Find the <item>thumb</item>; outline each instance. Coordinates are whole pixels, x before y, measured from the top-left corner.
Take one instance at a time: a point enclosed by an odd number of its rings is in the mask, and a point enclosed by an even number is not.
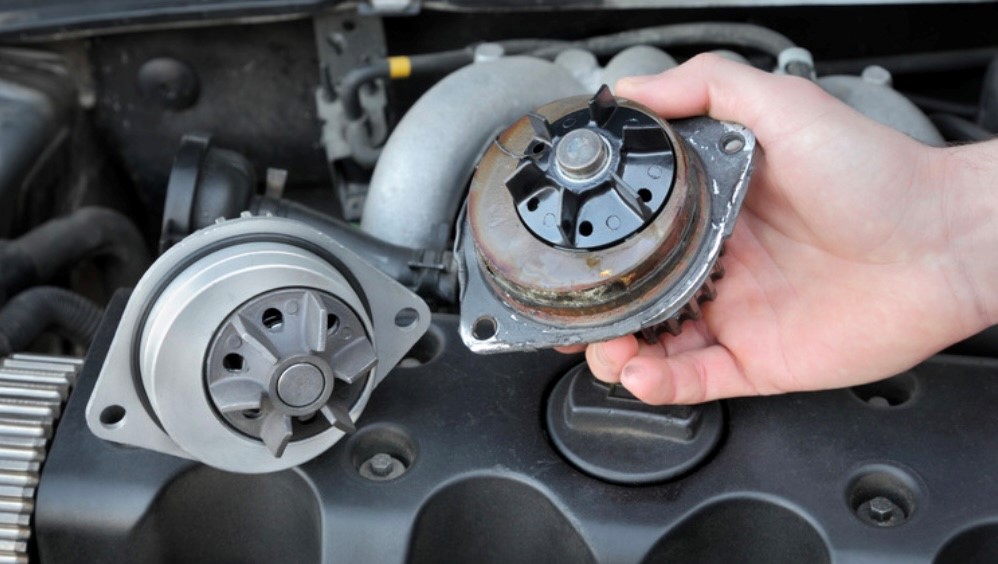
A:
[[[633,358],[622,368],[620,383],[637,398],[649,404],[695,404],[730,397],[759,395],[759,391],[749,382],[739,364],[730,351],[722,345],[713,345],[708,347],[664,358],[641,356]]]

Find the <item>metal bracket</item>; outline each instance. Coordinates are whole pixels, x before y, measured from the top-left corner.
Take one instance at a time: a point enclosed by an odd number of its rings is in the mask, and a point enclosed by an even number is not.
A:
[[[341,102],[334,96],[339,82],[350,70],[385,57],[387,53],[382,23],[379,17],[343,11],[334,11],[317,16],[313,21],[322,78],[320,87],[316,92],[316,104],[318,116],[323,123],[322,140],[345,220],[350,221],[359,220],[367,190],[367,184],[347,176],[339,161],[354,160],[370,167],[377,156],[377,151],[371,148],[380,146],[386,140],[388,132],[386,87],[382,80],[373,81],[360,90],[360,102],[365,111],[366,119],[355,121],[347,120]]]

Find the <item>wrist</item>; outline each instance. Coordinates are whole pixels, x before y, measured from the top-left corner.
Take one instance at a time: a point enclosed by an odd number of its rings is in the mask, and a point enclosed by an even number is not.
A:
[[[934,183],[941,191],[940,200],[946,249],[952,263],[950,267],[954,278],[954,294],[960,314],[972,333],[998,323],[998,140],[934,151],[938,161]]]

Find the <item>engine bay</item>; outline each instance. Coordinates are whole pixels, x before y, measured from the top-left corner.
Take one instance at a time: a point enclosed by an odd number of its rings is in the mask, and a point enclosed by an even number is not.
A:
[[[808,80],[865,116],[936,148],[991,139],[998,133],[998,52],[992,3],[822,5],[610,3],[373,0],[357,4],[208,2],[197,8],[122,0],[92,9],[58,1],[0,9],[0,109],[0,345],[0,560],[14,562],[669,562],[859,562],[876,561],[987,562],[998,558],[998,489],[989,470],[998,464],[998,427],[988,408],[998,400],[998,343],[991,328],[888,380],[840,390],[663,406],[644,405],[623,387],[596,381],[582,356],[549,350],[630,335],[679,334],[724,287],[724,250],[764,149],[745,125],[702,116],[668,119],[612,91],[620,78],[661,73],[702,53]]]

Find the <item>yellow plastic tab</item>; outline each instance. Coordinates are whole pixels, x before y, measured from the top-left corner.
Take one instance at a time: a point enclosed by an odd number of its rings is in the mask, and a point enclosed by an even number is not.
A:
[[[408,78],[411,74],[411,59],[407,56],[394,56],[388,58],[389,70],[389,75],[391,79],[401,79]]]

